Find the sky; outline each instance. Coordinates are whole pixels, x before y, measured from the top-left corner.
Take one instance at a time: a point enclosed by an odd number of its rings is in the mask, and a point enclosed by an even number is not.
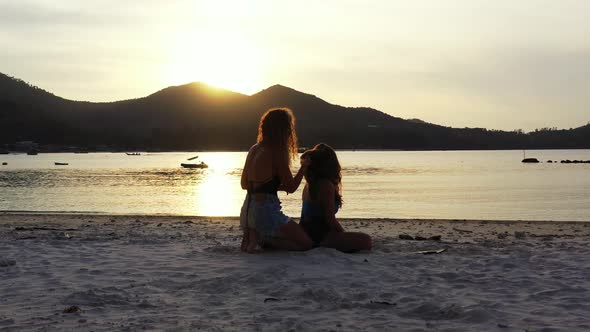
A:
[[[0,72],[22,79],[64,98],[93,101],[112,101],[146,96],[168,86],[197,81],[250,95],[275,84],[281,84],[343,106],[368,106],[398,117],[418,119],[447,126],[529,131],[546,127],[570,128],[587,124],[590,120],[590,1],[584,0],[399,0],[249,0],[188,1],[184,0],[95,0],[91,1],[67,0],[0,0]]]

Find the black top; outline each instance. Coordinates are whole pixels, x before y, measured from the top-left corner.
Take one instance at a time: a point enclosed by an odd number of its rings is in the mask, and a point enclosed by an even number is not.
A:
[[[281,183],[281,178],[277,175],[273,175],[272,179],[262,184],[255,188],[254,189],[253,183],[249,180],[248,189],[248,194],[253,194],[262,193],[271,194],[276,196]],[[274,165],[271,164],[272,166],[273,173],[275,173]],[[272,164],[272,158],[271,161]]]
[[[249,184],[248,193],[252,194],[261,193],[265,193],[270,194],[277,195],[277,192],[281,183],[281,180],[279,176],[274,176],[272,179],[260,185],[255,188],[253,188],[253,184],[251,181]]]

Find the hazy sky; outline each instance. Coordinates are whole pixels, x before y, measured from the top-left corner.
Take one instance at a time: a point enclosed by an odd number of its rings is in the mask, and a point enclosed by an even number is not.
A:
[[[0,0],[0,72],[20,78],[65,98],[80,100],[109,101],[145,96],[170,85],[199,81],[247,94],[251,94],[277,83],[316,95],[330,102],[347,106],[369,106],[402,118],[418,118],[443,125],[531,130],[542,127],[576,127],[590,122],[590,1],[586,0],[402,0],[350,0],[244,1],[214,0],[210,1],[152,0],[133,1],[107,0],[80,1],[76,0]]]

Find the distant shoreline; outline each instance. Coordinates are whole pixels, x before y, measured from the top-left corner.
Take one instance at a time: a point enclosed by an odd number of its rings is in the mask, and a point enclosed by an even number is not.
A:
[[[590,150],[590,148],[528,148],[518,149],[514,148],[506,149],[499,149],[495,148],[491,149],[382,149],[374,148],[376,149],[368,148],[358,149],[346,148],[340,149],[336,148],[335,151],[352,152],[381,152],[379,151],[388,152],[442,152],[449,151],[449,152],[458,151],[524,151],[563,150]],[[118,153],[137,152],[149,154],[152,153],[198,153],[221,152],[248,152],[248,150],[234,150],[230,149],[224,150],[173,150],[153,151],[137,149],[132,149],[130,150],[113,150],[99,151],[77,152],[69,150],[49,151],[45,151],[41,150],[37,152],[40,154],[63,153],[81,154],[96,153]],[[1,155],[16,155],[27,154],[27,151],[7,151],[9,152]]]
[[[218,221],[230,221],[237,220],[239,216],[209,216],[187,215],[163,214],[122,214],[101,212],[83,211],[46,211],[0,210],[0,216],[5,216],[12,215],[22,217],[30,216],[33,217],[48,216],[81,217],[85,216],[98,218],[115,217],[127,219],[130,218],[141,218],[156,219],[160,218],[169,219],[188,219],[192,218],[201,219],[206,219]],[[338,218],[338,220],[346,222],[361,221],[359,222],[373,221],[389,223],[411,223],[430,222],[451,223],[502,224],[507,225],[529,223],[537,225],[548,224],[585,224],[590,223],[590,218],[586,221],[581,221],[571,220],[567,221],[551,220],[520,220],[498,219],[449,219],[417,218],[392,218],[384,217],[382,218],[350,217]],[[291,218],[297,221],[300,218]]]

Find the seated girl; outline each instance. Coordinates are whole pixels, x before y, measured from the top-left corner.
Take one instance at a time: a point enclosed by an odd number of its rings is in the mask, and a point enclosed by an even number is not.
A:
[[[300,224],[312,240],[315,247],[319,246],[333,248],[345,252],[353,252],[361,250],[371,250],[372,242],[370,235],[357,232],[346,232],[337,220],[335,215],[342,206],[341,183],[341,168],[335,151],[329,146],[325,144],[318,144],[312,149],[305,152],[301,158],[309,159],[310,165],[303,173],[307,183],[303,191],[303,204]]]

